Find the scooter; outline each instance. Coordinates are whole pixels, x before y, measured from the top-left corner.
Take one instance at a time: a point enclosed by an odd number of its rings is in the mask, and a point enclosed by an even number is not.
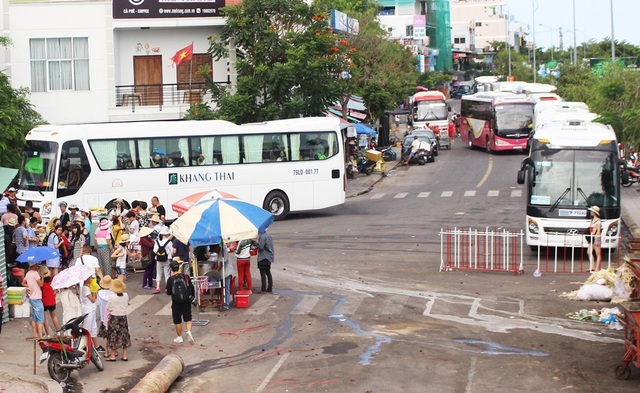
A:
[[[71,371],[75,369],[82,369],[91,362],[94,364],[99,371],[103,371],[104,367],[102,358],[100,354],[93,345],[92,337],[88,330],[79,326],[83,321],[87,314],[72,319],[65,324],[56,332],[58,336],[39,340],[39,344],[43,351],[40,360],[41,364],[48,359],[47,367],[50,377],[58,382],[66,382],[69,378]],[[71,336],[61,334],[67,330],[71,330]]]
[[[432,161],[435,159],[431,156],[430,158],[429,152],[425,149],[419,149],[413,156],[409,161],[408,165],[416,164],[420,165],[424,165],[428,162]],[[402,160],[402,165],[406,165],[406,158]]]
[[[621,160],[621,166],[620,164],[621,172],[621,185],[624,187],[629,187],[635,183],[640,183],[640,170],[628,164],[627,160]]]
[[[372,173],[377,163],[374,161],[370,160],[366,157],[359,157],[357,161],[357,169],[359,173],[362,173],[367,175],[368,176]]]

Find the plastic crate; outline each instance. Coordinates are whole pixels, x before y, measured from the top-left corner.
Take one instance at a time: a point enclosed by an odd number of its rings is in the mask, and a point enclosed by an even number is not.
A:
[[[248,308],[250,305],[250,296],[251,292],[247,290],[238,290],[235,295],[235,299],[236,307],[239,308]]]

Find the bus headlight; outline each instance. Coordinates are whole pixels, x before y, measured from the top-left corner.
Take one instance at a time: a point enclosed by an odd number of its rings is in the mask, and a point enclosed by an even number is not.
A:
[[[508,143],[504,141],[498,139],[494,139],[494,142],[496,146],[504,146],[508,145]]]
[[[42,215],[48,216],[51,214],[52,210],[52,204],[51,202],[47,202],[43,204],[43,206],[41,212]]]
[[[539,233],[539,229],[538,225],[536,221],[532,219],[529,219],[528,222],[528,228],[529,232],[533,234],[537,234]]]
[[[614,223],[610,225],[607,231],[607,236],[617,236],[619,229],[618,222],[614,222]]]

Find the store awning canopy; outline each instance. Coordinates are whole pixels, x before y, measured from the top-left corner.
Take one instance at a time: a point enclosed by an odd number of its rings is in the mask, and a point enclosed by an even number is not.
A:
[[[356,133],[359,135],[362,134],[367,134],[373,137],[377,136],[377,132],[369,127],[362,124],[355,124]]]

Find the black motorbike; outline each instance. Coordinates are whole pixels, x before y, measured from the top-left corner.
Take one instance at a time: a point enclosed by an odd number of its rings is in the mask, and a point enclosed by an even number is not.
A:
[[[377,162],[368,159],[367,157],[362,156],[357,159],[357,168],[358,172],[363,174],[370,175],[373,171],[377,163]]]
[[[427,162],[431,162],[436,161],[435,160],[432,154],[431,155],[429,150],[423,149],[419,149],[411,158],[408,163],[409,165],[416,164],[421,165],[425,165]],[[407,165],[406,158],[402,160],[402,165]]]

